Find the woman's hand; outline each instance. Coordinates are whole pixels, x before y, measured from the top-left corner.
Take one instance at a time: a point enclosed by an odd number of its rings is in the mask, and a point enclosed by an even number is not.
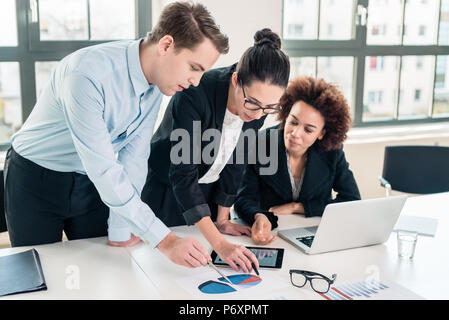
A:
[[[241,245],[237,245],[224,241],[216,248],[214,248],[220,258],[232,267],[235,271],[239,271],[239,267],[246,273],[250,273],[252,270],[252,264],[253,262],[257,269],[260,266],[257,259],[251,251],[245,247]]]
[[[220,258],[232,267],[236,271],[240,270],[238,266],[245,272],[251,272],[252,269],[251,262],[257,267],[259,266],[258,261],[254,254],[247,248],[241,245],[235,245],[227,241],[221,232],[226,232],[230,234],[246,234],[250,235],[250,231],[249,227],[246,227],[233,223],[227,219],[217,219],[217,224],[215,225],[209,216],[205,216],[195,224],[211,245]]]
[[[246,235],[250,237],[251,237],[251,229],[249,226],[245,226],[235,223],[230,222],[232,221],[225,219],[227,220],[217,221],[217,227],[220,232],[224,234],[227,234],[235,236]]]
[[[270,234],[272,226],[270,221],[269,220],[266,216],[266,215],[259,213],[255,215],[255,221],[251,229],[251,236],[253,241],[257,244],[261,245],[265,245],[275,240],[276,236]]]
[[[300,203],[294,202],[290,202],[292,203],[289,203],[277,206],[271,207],[268,211],[272,212],[277,215],[287,215],[295,213],[304,213],[304,208],[302,204]]]

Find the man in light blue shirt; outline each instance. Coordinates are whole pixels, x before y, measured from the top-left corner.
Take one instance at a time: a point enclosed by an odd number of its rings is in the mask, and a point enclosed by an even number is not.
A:
[[[203,73],[211,68],[221,54],[228,51],[227,37],[220,32],[206,8],[200,4],[174,3],[165,8],[156,27],[146,38],[133,41],[118,41],[81,49],[64,58],[53,72],[50,80],[40,96],[32,112],[19,132],[13,136],[5,167],[5,207],[12,246],[31,245],[60,241],[63,229],[69,239],[106,235],[106,220],[109,214],[109,244],[124,245],[132,243],[138,238],[159,249],[173,262],[190,267],[205,265],[210,258],[204,247],[193,238],[183,239],[177,237],[158,219],[147,205],[141,201],[140,196],[146,177],[150,143],[163,94],[170,96],[192,85],[197,86]],[[130,232],[137,237],[130,239]]]

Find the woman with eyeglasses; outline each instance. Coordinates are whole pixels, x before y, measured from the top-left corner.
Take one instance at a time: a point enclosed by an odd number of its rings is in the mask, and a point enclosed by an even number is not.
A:
[[[194,225],[199,229],[220,257],[236,271],[240,268],[246,273],[252,270],[252,262],[257,268],[258,262],[253,253],[243,246],[230,243],[222,234],[239,235],[251,235],[250,227],[232,223],[229,219],[231,207],[235,200],[238,188],[242,179],[245,164],[236,161],[236,147],[240,134],[250,130],[258,131],[262,126],[267,114],[279,111],[279,101],[288,83],[290,67],[288,56],[280,50],[281,44],[279,36],[269,29],[264,29],[257,32],[254,37],[254,45],[246,50],[238,63],[206,72],[198,84],[176,94],[169,103],[160,126],[151,140],[151,155],[148,162],[149,170],[146,183],[142,192],[142,199],[167,226]]]
[[[269,232],[277,226],[277,215],[302,214],[306,217],[321,216],[327,204],[361,199],[356,182],[347,162],[342,147],[351,123],[349,107],[342,93],[334,86],[321,79],[302,77],[291,80],[280,102],[281,110],[278,116],[279,125],[260,132],[265,138],[266,143],[270,143],[269,136],[276,135],[277,146],[274,151],[278,160],[278,168],[274,174],[262,174],[264,166],[258,159],[255,164],[249,164],[245,170],[244,179],[234,207],[239,216],[252,226],[252,240],[258,244],[266,244],[272,242],[276,237]],[[336,197],[332,198],[332,191],[337,193]]]

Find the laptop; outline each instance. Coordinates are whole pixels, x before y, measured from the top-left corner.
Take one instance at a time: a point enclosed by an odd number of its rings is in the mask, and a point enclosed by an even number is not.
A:
[[[407,198],[405,195],[380,198],[336,203],[327,205],[325,209],[321,220],[319,226],[298,228],[279,231],[277,235],[308,254],[314,254],[379,244],[387,241],[396,223]]]

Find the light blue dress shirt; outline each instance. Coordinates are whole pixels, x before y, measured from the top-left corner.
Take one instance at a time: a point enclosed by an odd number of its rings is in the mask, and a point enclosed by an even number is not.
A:
[[[109,227],[109,239],[113,241],[127,241],[131,232],[145,241],[155,247],[170,231],[140,198],[147,174],[147,162],[150,152],[150,142],[163,95],[157,87],[149,84],[144,75],[140,63],[138,48],[142,39],[107,43],[81,49],[64,58],[52,73],[50,80],[42,92],[32,112],[20,130],[12,138],[12,145],[16,152],[25,158],[43,167],[56,171],[86,173],[97,189],[103,202],[110,208]]]

